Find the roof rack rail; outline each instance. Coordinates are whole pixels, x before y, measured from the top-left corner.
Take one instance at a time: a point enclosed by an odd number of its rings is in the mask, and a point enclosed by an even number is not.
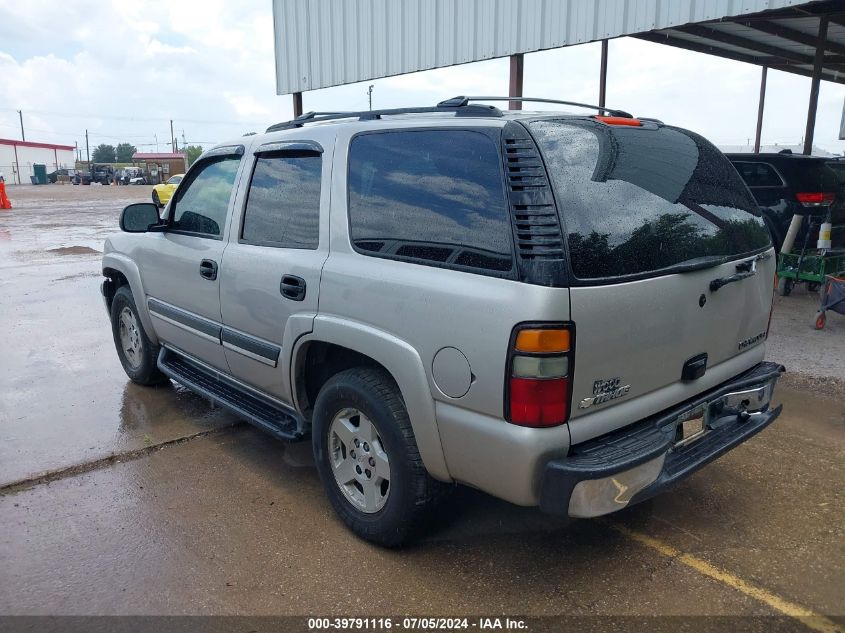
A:
[[[361,120],[372,120],[379,119],[384,116],[425,113],[453,113],[457,116],[501,117],[503,112],[494,106],[489,105],[463,104],[453,105],[444,102],[432,107],[413,107],[375,110],[340,112],[307,112],[291,120],[275,124],[267,128],[266,132],[270,132],[301,127],[306,123],[310,123],[348,118],[357,118]]]
[[[482,96],[458,96],[440,102],[437,106],[448,107],[465,107],[469,106],[471,101],[509,101],[549,103],[581,107],[596,110],[600,112],[604,112],[612,116],[628,118],[633,118],[633,115],[623,110],[612,109],[594,105],[575,102],[542,98],[518,97]]]

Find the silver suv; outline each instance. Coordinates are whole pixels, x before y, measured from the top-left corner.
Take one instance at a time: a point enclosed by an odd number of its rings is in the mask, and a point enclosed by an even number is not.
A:
[[[781,413],[769,405],[782,366],[763,361],[776,270],[771,241],[756,204],[730,162],[707,140],[684,129],[606,109],[603,116],[518,111],[506,112],[459,97],[431,107],[352,113],[309,114],[207,151],[191,168],[161,216],[151,203],[129,205],[121,214],[121,233],[106,240],[102,288],[120,360],[132,381],[147,385],[173,379],[284,440],[310,439],[322,483],[337,514],[358,536],[390,547],[404,542],[448,484],[464,483],[516,504],[577,517],[599,516],[649,498],[763,429]]]

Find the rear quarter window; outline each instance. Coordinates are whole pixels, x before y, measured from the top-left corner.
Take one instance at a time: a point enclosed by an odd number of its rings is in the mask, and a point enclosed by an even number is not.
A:
[[[437,266],[498,275],[509,274],[513,268],[513,241],[508,208],[505,199],[501,160],[497,146],[488,134],[480,131],[447,129],[443,130],[407,130],[362,134],[353,138],[349,151],[348,198],[350,236],[354,248],[363,254]]]
[[[656,275],[671,272],[671,267],[710,257],[738,257],[770,247],[770,238],[753,199],[732,164],[712,144],[694,133],[670,127],[620,128],[584,121],[539,120],[530,124],[547,165],[566,232],[570,263],[575,277],[583,280]]]

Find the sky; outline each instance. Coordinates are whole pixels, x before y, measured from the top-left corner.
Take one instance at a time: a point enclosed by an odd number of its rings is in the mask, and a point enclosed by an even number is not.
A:
[[[85,129],[89,131],[89,144],[130,142],[142,151],[169,151],[171,118],[178,141],[207,146],[292,118],[292,97],[276,95],[271,0],[146,0],[142,2],[84,2],[80,0],[0,0],[0,138],[21,138],[18,110],[22,111],[27,140],[85,146]],[[622,37],[609,43],[607,105],[697,131],[720,146],[753,143],[760,78],[760,67]],[[460,94],[508,94],[508,59],[499,59],[307,92],[303,96],[305,110],[367,109],[367,87],[372,83],[374,108],[426,105]],[[595,103],[598,99],[599,43],[592,43],[525,55],[524,95]],[[810,79],[770,69],[762,138],[764,144],[799,144],[804,136]],[[845,141],[838,141],[845,87],[822,81],[814,144],[836,154],[845,153]]]

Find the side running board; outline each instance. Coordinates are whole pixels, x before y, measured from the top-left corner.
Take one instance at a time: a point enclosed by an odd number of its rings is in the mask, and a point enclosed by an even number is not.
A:
[[[294,441],[302,439],[308,434],[304,420],[293,411],[273,402],[257,393],[246,389],[230,379],[223,373],[196,362],[170,349],[162,347],[157,362],[158,368],[168,377],[182,384],[191,390],[228,409],[257,427],[283,440]]]

